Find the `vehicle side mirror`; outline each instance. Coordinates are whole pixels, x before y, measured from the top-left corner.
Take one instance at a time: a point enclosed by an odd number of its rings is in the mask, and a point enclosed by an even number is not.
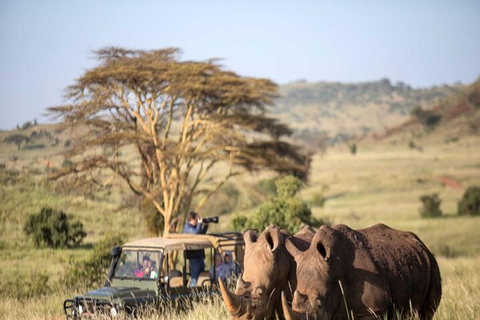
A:
[[[116,257],[120,255],[122,250],[121,251],[121,247],[119,246],[115,246],[112,248],[111,255],[112,257]]]

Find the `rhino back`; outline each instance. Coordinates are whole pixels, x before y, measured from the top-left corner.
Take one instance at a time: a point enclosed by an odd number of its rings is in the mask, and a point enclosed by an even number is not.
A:
[[[387,284],[392,304],[397,308],[406,310],[412,307],[414,310],[421,311],[426,303],[432,284],[432,267],[438,269],[434,257],[420,239],[413,233],[393,229],[382,224],[378,224],[371,227],[358,231],[364,236],[363,241],[363,246],[368,252],[379,275]]]

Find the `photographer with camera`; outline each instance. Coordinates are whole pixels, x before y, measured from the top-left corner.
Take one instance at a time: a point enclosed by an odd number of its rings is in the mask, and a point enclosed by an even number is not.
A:
[[[186,257],[189,261],[191,281],[189,286],[194,287],[201,272],[205,270],[204,255],[204,250],[190,250],[186,251]],[[206,234],[208,227],[208,223],[204,223],[203,219],[196,213],[192,211],[188,213],[187,217],[187,221],[184,227],[184,233],[193,234]]]

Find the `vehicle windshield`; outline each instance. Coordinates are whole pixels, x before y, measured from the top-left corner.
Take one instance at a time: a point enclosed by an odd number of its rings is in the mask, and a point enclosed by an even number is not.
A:
[[[114,278],[127,278],[150,279],[157,279],[159,275],[159,267],[162,261],[162,252],[158,251],[140,250],[131,250],[123,249],[115,270]]]

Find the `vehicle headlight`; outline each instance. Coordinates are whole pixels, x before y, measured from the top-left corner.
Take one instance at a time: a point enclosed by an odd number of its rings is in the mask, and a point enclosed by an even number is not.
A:
[[[78,310],[80,315],[83,313],[83,307],[80,305],[79,304]]]
[[[118,313],[115,307],[112,307],[110,311],[110,313],[112,317],[116,317]]]

